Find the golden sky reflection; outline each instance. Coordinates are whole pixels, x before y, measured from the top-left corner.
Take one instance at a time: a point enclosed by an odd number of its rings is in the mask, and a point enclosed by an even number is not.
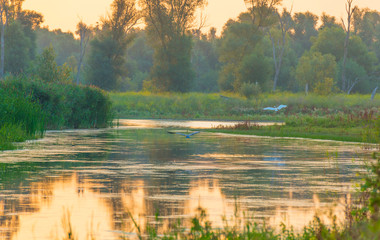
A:
[[[9,227],[16,227],[17,231],[13,236],[12,240],[51,239],[62,239],[67,229],[68,218],[78,239],[88,239],[89,236],[93,236],[97,239],[117,239],[117,232],[112,230],[121,230],[125,232],[134,232],[135,228],[127,216],[128,211],[142,228],[146,227],[148,217],[150,222],[154,221],[155,210],[152,204],[152,199],[166,202],[165,198],[160,199],[159,194],[155,197],[143,180],[126,183],[121,189],[126,188],[132,189],[128,191],[114,192],[110,195],[93,189],[98,189],[99,185],[90,182],[97,182],[91,180],[78,183],[78,178],[75,174],[70,177],[52,179],[47,182],[35,183],[31,187],[30,205],[37,206],[35,212],[26,213],[20,212],[18,222],[15,217],[13,223]],[[190,217],[196,215],[199,206],[205,209],[214,227],[222,227],[222,216],[232,219],[235,203],[233,196],[225,196],[217,179],[191,181],[187,196],[172,196],[164,212],[166,216],[170,214],[181,217]],[[282,223],[295,226],[298,230],[304,225],[313,220],[314,215],[318,213],[328,224],[330,212],[338,216],[338,219],[344,217],[344,199],[340,199],[335,206],[326,205],[320,202],[318,195],[314,194],[313,199],[293,199],[293,193],[289,191],[289,197],[279,200],[263,201],[263,199],[251,199],[241,204],[242,210],[248,206],[262,206],[263,209],[258,209],[260,215],[267,216],[267,222],[273,226],[278,226]],[[168,229],[170,217],[163,219],[162,224],[163,228]],[[4,202],[0,202],[0,215],[4,215]],[[126,217],[126,219],[111,219],[118,215]],[[122,206],[116,207],[118,200],[119,198]],[[170,208],[177,208],[171,211]],[[119,222],[124,224],[115,224]]]
[[[49,201],[44,201],[46,198],[45,191],[38,191],[38,188],[45,187],[41,184],[32,187],[32,200],[31,205],[39,205],[39,211],[25,214],[20,212],[18,231],[14,235],[12,240],[30,240],[34,239],[38,240],[47,239],[63,239],[66,233],[65,225],[69,214],[74,234],[80,239],[85,239],[92,234],[98,239],[110,239],[115,238],[116,234],[107,231],[113,228],[110,214],[105,200],[101,198],[99,193],[92,190],[91,184],[83,184],[83,186],[78,185],[76,174],[69,179],[57,179],[50,187]]]
[[[112,0],[67,0],[63,1],[59,0],[26,0],[24,4],[24,8],[39,11],[45,16],[45,21],[44,25],[48,25],[52,29],[60,28],[65,31],[75,31],[75,27],[80,19],[89,24],[96,24],[101,16],[105,16]],[[228,19],[237,17],[241,12],[247,10],[243,0],[208,0],[209,4],[203,11],[207,16],[207,27],[213,26],[221,30]],[[289,9],[293,8],[293,12],[297,12],[310,11],[320,15],[324,12],[335,16],[339,19],[345,15],[345,4],[346,0],[283,0],[283,6]],[[368,7],[380,11],[380,1],[374,0],[354,0],[354,4],[356,4],[360,7]]]

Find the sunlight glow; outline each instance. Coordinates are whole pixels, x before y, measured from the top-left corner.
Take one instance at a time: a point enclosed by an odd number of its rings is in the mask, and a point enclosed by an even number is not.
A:
[[[86,24],[95,24],[99,21],[100,17],[105,16],[109,10],[112,0],[65,0],[67,1],[52,0],[48,1],[44,0],[26,0],[24,4],[24,9],[36,10],[44,15],[45,19],[43,26],[48,26],[52,29],[60,28],[64,31],[75,31],[76,24],[82,19]],[[221,31],[225,23],[231,18],[236,18],[242,12],[246,10],[246,8],[243,0],[208,0],[208,5],[204,11],[207,15],[206,30],[213,26]],[[336,16],[338,20],[345,15],[345,0],[321,0],[317,1],[309,0],[283,0],[283,6],[290,10],[293,5],[293,13],[297,12],[310,11],[320,16],[324,12],[330,15]],[[379,11],[380,11],[380,1],[366,0],[356,1],[353,4],[363,8],[367,7]]]

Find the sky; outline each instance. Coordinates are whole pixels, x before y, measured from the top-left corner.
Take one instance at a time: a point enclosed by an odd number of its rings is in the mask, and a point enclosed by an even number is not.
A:
[[[74,32],[77,23],[82,20],[87,24],[96,24],[101,16],[105,16],[108,11],[112,0],[29,0],[25,0],[23,8],[37,11],[43,14],[45,21],[42,25],[47,26],[51,29],[56,29],[60,28],[64,31],[70,31]],[[236,18],[242,12],[247,10],[243,0],[208,0],[208,5],[203,11],[207,18],[206,27],[215,27],[220,31],[225,23],[231,18]],[[283,0],[283,6],[290,10],[293,5],[293,13],[298,12],[310,11],[320,16],[323,12],[335,16],[339,19],[345,16],[345,4],[346,0]],[[380,11],[380,0],[354,0],[354,4],[362,8],[367,7],[375,10]]]

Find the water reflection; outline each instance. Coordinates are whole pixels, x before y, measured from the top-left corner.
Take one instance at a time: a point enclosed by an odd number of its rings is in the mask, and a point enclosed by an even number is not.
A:
[[[202,133],[190,140],[174,135],[167,134],[165,130],[137,129],[85,131],[52,132],[42,141],[28,143],[27,150],[0,153],[0,239],[61,239],[68,230],[68,222],[79,239],[86,239],[92,236],[96,239],[118,239],[119,235],[137,231],[130,216],[143,228],[148,224],[157,223],[160,231],[170,228],[178,218],[184,221],[195,215],[199,206],[205,208],[214,226],[222,226],[222,215],[230,219],[234,214],[236,204],[249,215],[277,226],[282,222],[293,225],[298,228],[311,221],[317,212],[327,220],[330,213],[343,217],[345,200],[349,194],[356,172],[360,170],[360,163],[351,161],[357,151],[361,151],[358,145],[333,142],[323,142],[230,136]],[[332,158],[326,157],[326,152],[337,152],[339,156]],[[158,223],[155,217],[157,212],[160,218]]]
[[[205,121],[193,120],[195,121],[187,120],[151,120],[129,119],[120,119],[116,122],[121,126],[128,127],[155,128],[176,127],[185,128],[208,129],[220,126],[232,127],[239,123],[244,123],[244,121]],[[261,126],[265,126],[280,125],[285,124],[281,122],[251,122]]]

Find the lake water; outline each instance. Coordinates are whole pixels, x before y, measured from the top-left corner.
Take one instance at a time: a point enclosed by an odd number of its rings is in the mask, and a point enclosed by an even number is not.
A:
[[[48,132],[44,139],[23,144],[24,150],[0,152],[0,239],[29,240],[62,239],[70,227],[79,239],[120,239],[121,235],[131,237],[136,230],[130,216],[143,228],[148,224],[156,224],[163,231],[180,219],[186,224],[197,212],[198,207],[205,209],[214,227],[222,227],[222,217],[232,218],[237,205],[241,216],[252,216],[259,222],[264,220],[272,226],[278,226],[281,222],[299,229],[312,220],[315,213],[327,222],[331,213],[343,220],[345,204],[350,198],[357,172],[361,171],[361,148],[358,144],[327,141],[238,136],[202,132],[189,139],[179,135],[168,134],[166,129],[150,126],[141,127],[135,125],[115,129]],[[198,129],[197,121],[190,126]]]

